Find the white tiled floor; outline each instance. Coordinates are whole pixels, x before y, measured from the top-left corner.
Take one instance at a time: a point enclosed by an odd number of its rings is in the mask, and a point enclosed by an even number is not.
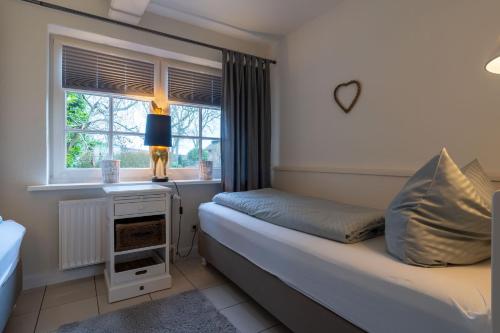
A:
[[[55,331],[60,325],[81,320],[134,305],[170,296],[193,289],[199,289],[214,305],[225,316],[243,333],[284,333],[291,332],[265,310],[254,302],[244,293],[212,267],[202,266],[199,258],[179,261],[171,267],[173,282],[172,288],[111,304],[107,302],[106,288],[103,276],[82,279],[25,291],[21,295],[4,333],[47,333]]]

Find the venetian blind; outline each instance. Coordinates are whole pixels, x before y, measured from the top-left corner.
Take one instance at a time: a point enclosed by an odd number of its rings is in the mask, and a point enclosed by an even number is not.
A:
[[[222,85],[220,76],[190,71],[172,67],[168,67],[168,98],[173,101],[214,106],[221,106]]]
[[[150,96],[154,96],[154,64],[150,63],[82,49],[69,46],[63,46],[62,55],[62,82],[63,88],[77,89],[131,95]]]

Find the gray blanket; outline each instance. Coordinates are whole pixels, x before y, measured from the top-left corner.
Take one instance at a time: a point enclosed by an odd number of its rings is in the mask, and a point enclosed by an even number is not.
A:
[[[354,243],[383,234],[384,228],[384,212],[375,209],[351,205],[320,199],[296,195],[272,189],[262,189],[253,191],[228,193],[228,192],[218,194],[212,199],[215,203],[225,206],[273,224],[292,229],[324,238],[346,243]]]

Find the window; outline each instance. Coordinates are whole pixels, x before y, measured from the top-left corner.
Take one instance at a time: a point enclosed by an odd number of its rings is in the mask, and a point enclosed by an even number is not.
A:
[[[142,95],[150,98],[154,97],[154,67],[153,63],[66,45],[62,45],[62,66],[61,77],[65,100],[65,167],[75,169],[96,168],[100,167],[100,161],[104,159],[121,159],[121,168],[150,168],[148,148],[143,145],[146,117],[149,111],[149,101],[128,97],[134,95]]]
[[[171,104],[170,109],[172,128],[172,146],[170,156],[170,168],[198,168],[200,160],[213,161],[213,178],[220,178],[221,174],[221,152],[220,148],[221,122],[221,112],[220,108],[207,107],[185,104]]]
[[[154,56],[58,36],[53,38],[52,73],[52,85],[50,147],[50,183],[81,182],[99,182],[101,178],[100,163],[103,159],[117,159],[121,161],[120,179],[126,181],[149,180],[152,175],[149,147],[144,146],[145,122],[152,100],[168,100],[172,117],[173,145],[170,150],[169,162],[170,176],[175,179],[197,179],[200,160],[213,161],[213,178],[220,178],[221,172],[220,149],[220,131],[221,113],[220,109],[221,89],[220,70],[161,58]]]
[[[66,110],[65,145],[66,156],[65,163],[66,168],[98,168],[101,160],[110,158],[121,160],[121,168],[150,168],[149,150],[144,145],[144,133],[146,117],[149,111],[150,102],[124,97],[120,97],[87,93],[67,90],[65,94]]]
[[[200,161],[211,161],[213,166],[213,178],[221,178],[221,111],[220,107],[222,90],[220,75],[214,75],[210,73],[192,71],[180,67],[168,66],[168,97],[171,102],[170,109],[172,120],[172,142],[173,146],[171,150],[170,163],[170,168],[198,168]]]

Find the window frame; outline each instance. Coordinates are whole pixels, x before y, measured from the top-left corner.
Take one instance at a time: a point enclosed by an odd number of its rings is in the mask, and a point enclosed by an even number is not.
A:
[[[161,65],[163,88],[163,92],[166,99],[168,100],[168,71],[169,67],[173,67],[207,74],[222,76],[222,70],[220,69],[213,68],[171,59],[162,59]],[[199,167],[174,168],[170,168],[170,155],[169,157],[169,170],[166,172],[173,175],[178,179],[199,179]],[[179,102],[174,100],[169,100],[168,105],[184,105],[192,107],[207,108],[217,108],[215,106],[192,103]],[[219,108],[222,113],[222,104]],[[222,143],[221,136],[218,140]],[[221,157],[221,169],[222,167],[222,155]],[[176,135],[171,137],[181,137]],[[199,132],[200,136],[203,133]],[[201,143],[202,139],[200,139]],[[221,127],[222,129],[222,122]]]
[[[168,66],[215,75],[220,75],[222,70],[172,59],[167,59],[157,56],[67,37],[58,35],[50,35],[50,44],[49,99],[49,109],[47,121],[49,130],[47,131],[49,152],[47,161],[49,170],[48,179],[50,184],[71,183],[101,183],[101,168],[66,168],[66,147],[65,143],[66,127],[66,91],[86,93],[94,95],[109,96],[149,101],[166,101],[170,104],[183,104],[201,108],[218,109],[214,106],[183,103],[168,100]],[[62,45],[84,48],[97,52],[108,53],[116,56],[129,58],[154,63],[154,84],[155,96],[151,97],[124,95],[94,91],[89,91],[62,88]],[[121,168],[120,173],[120,181],[149,181],[152,176],[152,168]],[[174,179],[199,179],[198,167],[184,168],[172,168],[168,167],[167,175]],[[200,144],[204,141],[200,132]],[[218,139],[221,143],[221,138],[204,138],[208,139]],[[110,141],[110,150],[113,145]]]
[[[65,122],[64,131],[64,135],[65,141],[67,133],[79,133],[88,134],[105,135],[109,138],[107,156],[114,156],[114,136],[127,136],[140,137],[144,140],[145,132],[127,132],[114,130],[114,108],[116,99],[122,99],[131,100],[150,103],[150,101],[144,98],[140,99],[136,97],[133,98],[125,95],[88,91],[73,89],[63,89],[65,94],[65,119],[67,118],[66,95],[68,93],[84,94],[94,96],[100,96],[109,99],[109,111],[108,130],[91,130],[71,129]],[[151,165],[147,168],[123,168],[119,170],[139,170],[151,168]],[[65,143],[64,152],[64,162],[66,165],[67,151],[66,145]],[[74,170],[87,169],[101,169],[97,168],[70,168],[66,167],[66,169]]]
[[[203,140],[217,140],[221,145],[221,137],[222,133],[220,133],[219,137],[213,137],[203,136],[203,125],[202,121],[203,115],[202,116],[203,109],[210,109],[217,110],[222,113],[221,107],[218,108],[210,105],[196,104],[181,102],[171,101],[168,106],[177,105],[189,107],[198,108],[198,136],[180,135],[174,135],[172,132],[172,139],[176,138],[183,139],[190,139],[199,141],[198,158],[198,162],[202,161],[203,151]],[[174,168],[171,167],[170,170],[177,170],[181,169],[190,170],[198,170],[198,167]]]

